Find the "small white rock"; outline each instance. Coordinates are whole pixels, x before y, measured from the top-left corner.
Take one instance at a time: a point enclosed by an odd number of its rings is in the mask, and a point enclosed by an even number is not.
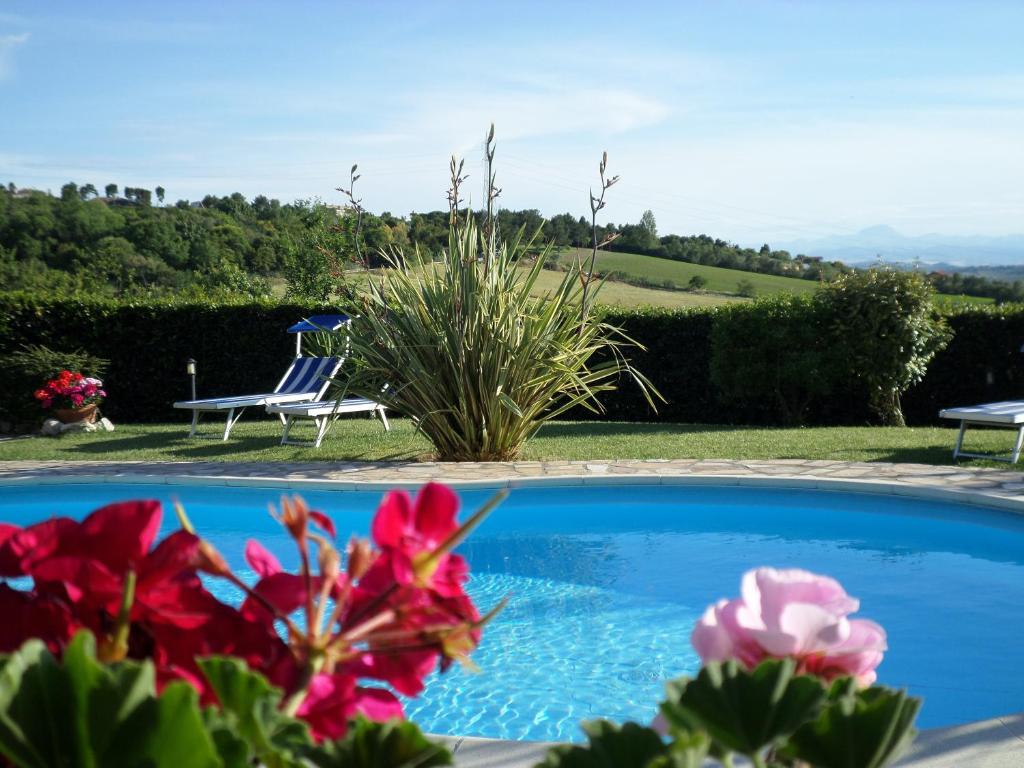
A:
[[[107,432],[112,432],[116,429],[114,425],[108,418],[104,417],[99,421],[99,427],[103,430]]]
[[[78,431],[91,432],[96,430],[96,425],[94,424],[83,421],[66,423],[61,426],[60,430],[62,434],[67,432]]]
[[[56,436],[60,434],[62,430],[62,423],[56,419],[48,419],[44,421],[41,429],[41,433],[46,436]]]

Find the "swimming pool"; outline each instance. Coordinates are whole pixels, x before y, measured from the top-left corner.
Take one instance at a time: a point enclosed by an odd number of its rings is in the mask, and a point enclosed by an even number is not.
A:
[[[690,629],[705,607],[717,598],[737,595],[740,575],[753,566],[800,567],[836,577],[862,603],[858,616],[876,620],[888,630],[890,650],[878,671],[880,683],[905,687],[925,699],[918,725],[935,728],[1024,709],[1024,647],[1017,628],[1024,626],[1024,516],[978,507],[874,494],[742,487],[617,485],[519,488],[462,547],[474,574],[468,590],[483,611],[508,594],[510,605],[487,630],[474,659],[482,670],[477,675],[459,670],[432,679],[423,695],[407,707],[409,716],[427,731],[516,739],[577,740],[579,720],[597,717],[646,721],[652,717],[666,680],[697,670],[698,660],[689,644]],[[131,498],[181,499],[195,524],[244,576],[243,546],[248,538],[258,538],[290,568],[296,567],[294,549],[264,510],[282,492],[272,488],[99,484],[0,486],[0,520],[23,525],[56,514],[80,516],[109,501]],[[381,492],[309,491],[302,494],[314,506],[334,515],[342,539],[351,531],[366,533]],[[465,508],[472,510],[493,491],[460,491]],[[164,521],[168,532],[176,522],[168,507]]]

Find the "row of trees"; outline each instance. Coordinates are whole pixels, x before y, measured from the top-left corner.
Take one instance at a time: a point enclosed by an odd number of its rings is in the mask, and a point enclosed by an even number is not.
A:
[[[336,227],[339,212],[312,200],[287,204],[261,196],[249,201],[239,193],[224,197],[208,196],[195,206],[184,200],[173,206],[152,206],[150,189],[127,187],[119,198],[115,184],[105,186],[106,197],[98,197],[95,185],[65,184],[59,197],[36,191],[18,192],[10,187],[0,194],[0,276],[6,289],[17,289],[125,294],[175,292],[188,288],[257,295],[268,292],[264,276],[284,273],[314,253],[324,233]],[[370,249],[408,241],[405,222],[385,214],[365,221],[361,235]],[[157,200],[164,199],[165,189],[156,187]]]
[[[1000,303],[1009,302],[1024,302],[1024,281],[1016,280],[1012,282],[992,279],[982,276],[957,273],[931,272],[927,276],[937,292],[945,294],[978,296],[991,298]]]
[[[448,245],[449,211],[413,212],[406,217],[362,211],[358,223],[351,209],[306,199],[287,204],[261,195],[249,200],[239,193],[165,205],[165,188],[126,187],[107,183],[100,197],[96,185],[67,183],[58,197],[39,191],[19,191],[12,183],[0,191],[0,278],[7,289],[125,293],[194,290],[258,295],[268,293],[267,276],[286,275],[291,297],[323,300],[333,291],[357,248],[376,266],[380,249],[417,247],[428,253],[438,253]],[[608,249],[732,269],[827,281],[852,270],[843,264],[769,248],[750,249],[707,235],[659,235],[653,213],[647,210],[637,224],[607,224],[597,227],[598,241],[609,240]],[[546,242],[558,247],[589,248],[594,234],[589,220],[566,213],[545,218],[537,209],[499,210],[494,214],[497,231],[507,236],[524,227],[529,234],[540,231],[535,250]],[[1024,285],[965,275],[936,273],[928,276],[938,292],[989,296],[999,301],[1024,301]],[[485,213],[475,213],[480,227]]]

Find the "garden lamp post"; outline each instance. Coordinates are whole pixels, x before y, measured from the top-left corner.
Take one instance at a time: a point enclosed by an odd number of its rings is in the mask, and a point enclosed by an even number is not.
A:
[[[191,389],[191,396],[192,400],[196,400],[196,362],[194,358],[189,358],[186,363],[186,372],[190,379]]]

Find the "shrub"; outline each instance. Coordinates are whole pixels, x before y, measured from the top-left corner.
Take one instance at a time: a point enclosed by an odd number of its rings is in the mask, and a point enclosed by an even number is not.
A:
[[[474,216],[459,210],[463,163],[450,159],[448,246],[436,260],[427,260],[418,248],[408,255],[401,248],[382,253],[388,268],[370,279],[364,295],[344,295],[341,305],[352,319],[350,332],[353,367],[333,391],[340,397],[350,390],[415,419],[418,430],[430,440],[440,460],[500,461],[513,459],[542,424],[575,407],[601,412],[598,394],[615,389],[620,374],[635,380],[652,408],[651,385],[620,353],[632,343],[620,330],[596,318],[592,308],[603,281],[594,274],[599,243],[595,217],[605,205],[604,195],[619,177],[606,178],[607,154],[600,163],[601,193],[590,195],[593,247],[589,259],[577,261],[553,291],[537,297],[533,291],[552,250],[549,244],[534,256],[539,229],[529,238],[524,225],[510,241],[497,238],[493,204],[499,194],[492,166],[495,152],[493,124],[486,138],[487,203],[480,228]]]
[[[708,281],[703,275],[693,275],[688,282],[687,286],[690,291],[698,291],[703,290],[706,286]]]
[[[622,358],[619,350],[629,342],[615,327],[593,319],[583,308],[580,274],[568,271],[554,292],[540,298],[531,294],[546,257],[536,259],[525,273],[517,269],[517,260],[533,245],[521,230],[510,242],[490,244],[471,219],[449,231],[449,246],[438,262],[424,260],[419,252],[391,254],[390,268],[371,280],[366,294],[344,309],[353,318],[351,330],[353,369],[335,394],[353,391],[412,417],[442,460],[507,460],[515,457],[523,444],[545,422],[578,405],[595,412],[601,409],[596,396],[613,388],[621,371],[646,386],[646,380]],[[602,350],[611,353],[595,364],[593,357]]]
[[[740,296],[750,298],[756,297],[756,288],[750,280],[744,278],[738,281],[736,285],[736,293]]]
[[[822,304],[809,297],[785,294],[746,305],[735,305],[721,311],[711,333],[712,354],[710,368],[711,379],[725,403],[751,411],[778,413],[785,424],[798,425],[803,423],[809,406],[814,399],[829,394],[836,380],[836,361],[827,338],[828,315]]]
[[[883,424],[905,426],[900,400],[901,393],[924,378],[928,363],[949,343],[950,333],[932,305],[930,286],[924,277],[914,272],[885,269],[873,269],[845,275],[826,285],[815,297],[830,311],[831,342],[840,358],[844,360],[850,374],[866,385],[871,408]]]

